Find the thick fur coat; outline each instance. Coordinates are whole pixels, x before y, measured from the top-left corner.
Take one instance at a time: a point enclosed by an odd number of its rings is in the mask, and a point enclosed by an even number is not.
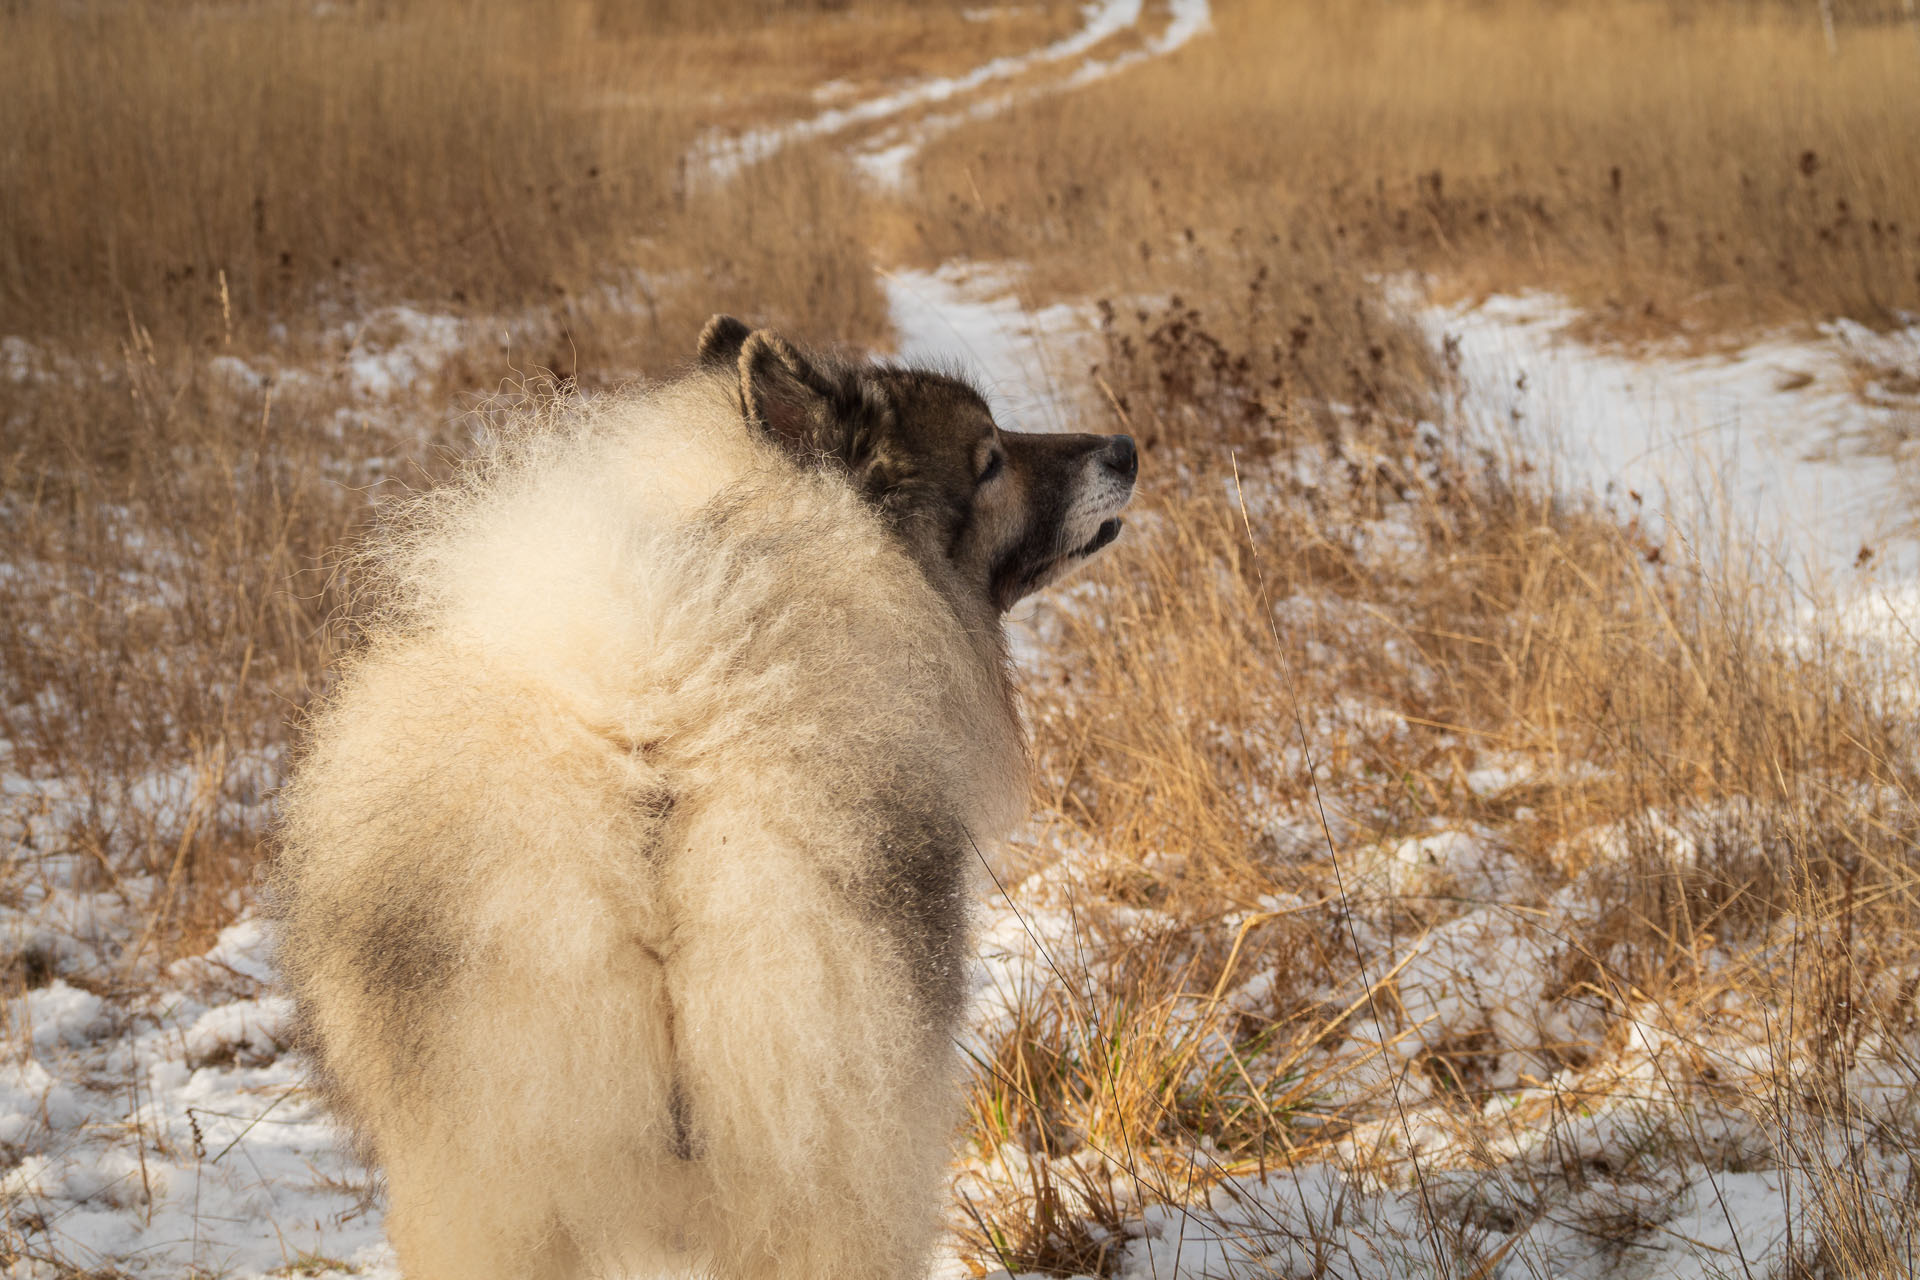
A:
[[[742,328],[702,370],[641,397],[555,410],[499,440],[460,482],[420,500],[375,555],[381,594],[368,641],[318,713],[287,801],[273,878],[281,963],[322,1090],[388,1180],[390,1239],[415,1280],[712,1272],[731,1277],[901,1278],[921,1271],[938,1216],[942,1166],[957,1113],[952,1036],[965,999],[971,872],[1021,813],[1025,762],[997,614],[948,581],[843,466],[824,466],[762,423],[727,360],[740,352]]]

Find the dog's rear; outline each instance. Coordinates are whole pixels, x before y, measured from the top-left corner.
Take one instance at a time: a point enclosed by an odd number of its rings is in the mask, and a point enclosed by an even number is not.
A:
[[[390,604],[324,711],[292,788],[274,882],[284,969],[323,1088],[388,1178],[391,1238],[415,1280],[712,1269],[729,1276],[901,1277],[922,1266],[954,1104],[950,1038],[964,995],[969,864],[1018,815],[1024,764],[993,606],[986,625],[841,468],[804,465],[773,432],[723,360],[652,397],[539,425],[422,510],[383,556]],[[711,342],[750,371],[744,331]]]

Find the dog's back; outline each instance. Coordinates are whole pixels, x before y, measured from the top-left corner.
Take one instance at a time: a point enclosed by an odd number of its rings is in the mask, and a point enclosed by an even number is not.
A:
[[[415,1280],[712,1266],[729,1275],[899,1276],[914,1271],[931,1223],[951,1113],[950,1035],[963,995],[967,867],[953,852],[1000,835],[1021,797],[1021,751],[997,640],[965,628],[873,510],[840,479],[802,467],[745,427],[727,381],[704,372],[644,398],[543,423],[421,511],[384,555],[390,605],[324,710],[290,794],[274,888],[284,968],[326,1091],[388,1176],[391,1236]]]

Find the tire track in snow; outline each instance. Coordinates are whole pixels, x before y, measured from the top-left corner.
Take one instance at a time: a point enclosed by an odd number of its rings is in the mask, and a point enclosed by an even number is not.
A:
[[[1071,35],[1027,53],[994,58],[961,76],[921,79],[893,92],[827,110],[805,120],[750,130],[736,135],[710,134],[695,145],[688,170],[723,180],[797,142],[831,136],[857,126],[882,122],[921,107],[938,105],[991,84],[1087,53],[1099,44],[1136,26],[1142,17],[1143,0],[1096,0],[1083,8],[1084,24]],[[1185,3],[1206,7],[1206,0],[1181,0]]]
[[[892,187],[903,184],[905,167],[927,141],[969,120],[985,119],[1019,103],[1047,93],[1084,86],[1181,47],[1211,27],[1211,0],[1167,0],[1168,23],[1136,48],[1104,58],[1090,58],[1053,83],[983,98],[964,109],[914,120],[902,119],[918,109],[942,106],[986,87],[1086,55],[1103,43],[1140,27],[1145,17],[1145,0],[1093,0],[1083,7],[1083,24],[1073,34],[1026,53],[996,57],[959,76],[920,79],[892,92],[826,110],[802,120],[729,134],[712,131],[697,142],[688,157],[687,171],[720,182],[798,142],[833,136],[857,127],[894,122],[879,137],[850,151],[855,163],[865,174]]]
[[[1147,60],[1170,53],[1211,28],[1211,0],[1168,0],[1169,22],[1159,33],[1147,38],[1141,46],[1103,59],[1090,59],[1064,78],[1051,84],[1003,93],[975,102],[970,108],[897,124],[855,149],[851,158],[864,175],[895,190],[906,185],[907,167],[927,142],[967,122],[989,118],[1017,104],[1050,93],[1084,87]],[[1138,22],[1140,5],[1135,5],[1134,19]]]
[[[1024,304],[1006,275],[977,270],[972,264],[954,261],[933,272],[905,270],[885,273],[883,282],[901,357],[919,362],[960,364],[979,378],[1015,429],[1067,430],[1073,417],[1053,373],[1071,354],[1076,334],[1088,324],[1070,303],[1034,309]],[[1138,47],[1103,58],[1090,58],[1051,83],[985,95],[962,109],[901,120],[851,148],[848,155],[863,174],[885,188],[900,189],[908,184],[909,166],[928,142],[970,121],[986,119],[1043,95],[1081,88],[1180,48],[1211,28],[1211,0],[1167,0],[1167,24]],[[1142,2],[1101,6],[1102,14],[1090,17],[1088,29],[1104,19],[1103,34],[1068,53],[1044,59],[1056,63],[1088,50],[1118,30],[1109,24],[1124,15],[1126,27],[1137,27],[1144,17]]]

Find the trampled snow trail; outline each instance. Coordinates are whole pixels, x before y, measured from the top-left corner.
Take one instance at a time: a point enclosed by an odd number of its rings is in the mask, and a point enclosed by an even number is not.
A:
[[[888,188],[906,186],[909,165],[928,141],[967,122],[998,115],[1018,103],[1041,94],[1082,87],[1151,58],[1169,54],[1209,29],[1211,22],[1210,0],[1168,0],[1168,22],[1159,32],[1146,38],[1140,47],[1105,58],[1087,60],[1070,73],[1041,86],[985,96],[962,109],[913,119],[881,131],[852,152],[854,163],[863,173]],[[1138,20],[1140,7],[1136,3],[1133,17]]]
[[[814,138],[829,137],[856,126],[878,123],[923,107],[949,102],[995,82],[1007,80],[1081,55],[1141,22],[1144,0],[1094,0],[1083,8],[1083,26],[1067,37],[1024,54],[1003,56],[989,61],[958,77],[933,77],[848,106],[831,108],[803,121],[750,130],[738,135],[712,135],[699,141],[692,158],[698,168],[721,180],[732,177],[740,168],[767,158],[792,143]],[[1183,0],[1188,4],[1199,3],[1204,10],[1207,0]]]
[[[956,266],[935,272],[901,270],[887,273],[883,279],[900,358],[924,364],[958,366],[985,391],[1003,428],[1027,431],[1071,429],[1071,407],[1062,397],[1065,368],[1086,331],[1086,318],[1081,308],[1062,303],[1031,311],[1023,305],[1003,275]]]

